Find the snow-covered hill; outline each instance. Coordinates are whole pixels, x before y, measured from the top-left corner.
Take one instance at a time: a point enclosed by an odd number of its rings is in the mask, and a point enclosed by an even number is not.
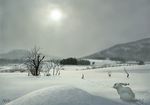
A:
[[[4,53],[0,53],[0,59],[3,59],[0,61],[0,65],[2,62],[3,64],[8,63],[19,63],[19,60],[21,62],[23,60],[29,55],[30,51],[23,49],[15,49],[13,50],[12,50],[8,52]],[[42,54],[45,55],[45,60],[57,59],[61,59],[62,58],[58,57],[46,54]]]
[[[29,53],[29,51],[21,49],[14,49],[16,50],[8,51],[10,52],[0,54],[0,58],[3,59],[22,59],[28,55]]]
[[[68,86],[53,86],[51,87],[50,87],[38,90],[28,94],[13,101],[5,105],[119,105],[122,103],[118,103],[111,100],[96,96],[94,96],[80,89],[74,87]]]
[[[144,39],[132,42],[121,44],[119,44],[104,50],[91,55],[84,57],[87,58],[97,59],[105,57],[108,58],[114,58],[114,57],[118,58],[122,58],[128,60],[139,60],[150,61],[150,38],[145,38],[147,39]]]

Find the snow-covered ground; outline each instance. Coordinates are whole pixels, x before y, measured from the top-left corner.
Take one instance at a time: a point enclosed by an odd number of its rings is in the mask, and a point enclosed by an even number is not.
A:
[[[9,102],[11,101],[12,102],[7,105],[136,105],[136,103],[130,103],[120,100],[119,96],[116,91],[113,87],[114,84],[120,82],[126,83],[130,83],[129,87],[131,87],[137,99],[144,103],[144,105],[150,105],[150,81],[149,83],[150,75],[150,65],[136,66],[137,65],[133,66],[123,66],[117,67],[101,68],[90,70],[81,70],[85,67],[83,66],[65,66],[63,71],[62,69],[61,74],[60,76],[51,76],[47,77],[45,76],[35,77],[31,76],[27,76],[27,73],[0,73],[0,105],[4,105]],[[130,74],[130,76],[128,79],[124,71],[124,67]],[[108,71],[111,71],[111,77],[108,77]],[[84,73],[85,79],[81,79],[81,78],[82,73],[83,75]]]
[[[24,64],[20,64],[16,63],[17,64],[10,64],[4,65],[0,65],[0,72],[10,72],[15,71],[13,72],[21,70],[26,70],[26,66]]]
[[[90,59],[85,59],[88,60],[91,62],[91,65],[94,61],[94,65],[98,66],[107,65],[105,64],[109,65],[113,65],[117,64],[118,61],[113,61],[108,59],[104,60],[100,60]]]

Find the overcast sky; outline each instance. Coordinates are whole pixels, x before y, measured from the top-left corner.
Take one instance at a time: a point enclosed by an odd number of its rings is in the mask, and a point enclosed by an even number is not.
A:
[[[144,38],[150,37],[150,0],[0,0],[0,52],[4,52],[13,49],[29,49],[35,46],[35,45],[40,47],[44,53],[51,55],[58,56],[68,57],[72,56],[76,57],[83,56],[99,51],[112,46],[116,44],[121,43],[128,42]],[[57,8],[62,11],[62,12],[65,17],[58,22],[50,21],[49,14],[53,8]]]

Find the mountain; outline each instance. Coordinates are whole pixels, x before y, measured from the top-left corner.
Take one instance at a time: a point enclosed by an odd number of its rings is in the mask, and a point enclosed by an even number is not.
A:
[[[22,59],[28,55],[29,53],[29,51],[21,49],[14,49],[16,50],[8,51],[10,52],[0,54],[0,58],[3,59],[12,59],[10,60],[17,59]]]
[[[4,53],[0,54],[0,59],[4,59],[13,60],[19,60],[23,59],[29,55],[27,54],[31,53],[27,50],[19,49],[14,49],[16,50],[12,50],[6,53]],[[47,56],[45,58],[46,60],[53,59],[59,59],[59,57],[51,56],[43,54],[43,55]]]
[[[147,39],[144,39],[132,42],[120,44],[116,45],[104,50],[90,55],[83,58],[93,59],[108,58],[119,58],[127,60],[137,60],[150,61],[150,38],[145,38]]]

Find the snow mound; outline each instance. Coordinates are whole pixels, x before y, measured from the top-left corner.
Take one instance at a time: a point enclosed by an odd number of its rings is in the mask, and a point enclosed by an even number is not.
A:
[[[91,95],[88,93],[80,89],[74,87],[66,86],[52,86],[52,87],[41,89],[30,93],[15,100],[5,105],[122,105],[122,104],[115,102],[112,101],[104,98]]]

